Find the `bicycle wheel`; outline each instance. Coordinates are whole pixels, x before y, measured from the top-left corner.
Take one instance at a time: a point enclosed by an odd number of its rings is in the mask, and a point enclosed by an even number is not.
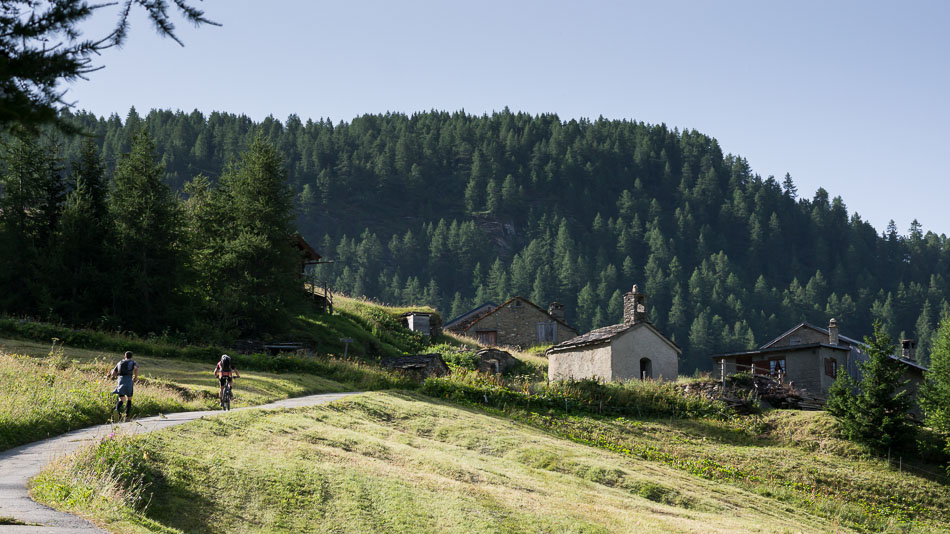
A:
[[[225,411],[229,411],[231,402],[231,391],[230,387],[226,387],[224,395],[223,407]]]

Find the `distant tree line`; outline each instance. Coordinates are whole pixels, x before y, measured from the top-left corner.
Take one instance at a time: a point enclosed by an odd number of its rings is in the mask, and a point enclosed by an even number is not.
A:
[[[222,172],[215,185],[200,175],[187,184],[188,198],[186,202],[165,183],[165,167],[159,160],[153,139],[140,128],[110,166],[104,164],[99,146],[90,139],[69,139],[79,150],[68,159],[60,139],[23,132],[3,138],[0,151],[0,312],[105,329],[196,337],[208,341],[273,331],[300,294],[296,253],[289,243],[293,228],[292,194],[286,185],[282,162],[276,148],[259,138],[251,142],[239,159]]]
[[[337,290],[399,304],[429,304],[451,317],[490,299],[498,302],[519,294],[543,306],[556,299],[565,305],[569,321],[582,331],[620,321],[623,293],[635,282],[648,292],[652,322],[685,349],[684,370],[709,367],[708,354],[753,348],[803,320],[822,325],[837,317],[844,333],[861,338],[876,319],[892,338],[917,337],[919,357],[925,362],[936,321],[948,309],[950,250],[946,236],[926,231],[915,220],[905,236],[892,223],[881,233],[822,188],[809,198],[799,194],[791,175],[778,179],[754,174],[744,157],[723,153],[715,139],[698,132],[623,120],[562,120],[556,116],[503,112],[479,116],[459,112],[365,115],[346,122],[265,119],[258,123],[242,115],[154,110],[143,118],[133,108],[124,119],[82,113],[65,117],[95,135],[98,154],[108,169],[117,168],[137,132],[146,129],[155,141],[158,160],[164,167],[164,182],[173,190],[190,192],[184,185],[200,174],[207,177],[205,187],[214,187],[259,135],[269,140],[282,156],[283,170],[297,210],[297,226],[322,254],[336,261],[317,270]],[[62,146],[69,162],[80,154],[81,142],[71,138]]]

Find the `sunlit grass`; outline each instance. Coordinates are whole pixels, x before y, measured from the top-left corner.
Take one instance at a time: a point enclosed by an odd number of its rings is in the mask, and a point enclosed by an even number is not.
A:
[[[850,532],[809,512],[739,488],[696,477],[673,468],[574,443],[510,420],[404,393],[372,393],[313,408],[262,413],[246,412],[196,422],[135,439],[139,456],[148,456],[140,471],[154,474],[147,508],[128,505],[119,513],[62,496],[88,494],[90,502],[100,497],[80,473],[89,471],[88,454],[41,476],[33,490],[37,496],[92,517],[117,532],[145,531],[137,525],[152,521],[186,532],[429,532],[433,533],[524,532],[681,532],[700,533],[765,532]]]
[[[0,340],[0,429],[0,450],[52,436],[77,428],[109,421],[113,416],[115,380],[105,377],[122,355],[116,353],[67,348],[50,357],[50,347],[33,342]],[[140,368],[140,382],[136,385],[133,403],[135,417],[176,411],[217,409],[218,383],[212,372],[216,361],[207,364],[173,359],[135,356]],[[350,389],[338,383],[315,375],[294,373],[280,374],[246,371],[236,380],[234,407],[247,406],[299,395],[323,392],[337,392]]]

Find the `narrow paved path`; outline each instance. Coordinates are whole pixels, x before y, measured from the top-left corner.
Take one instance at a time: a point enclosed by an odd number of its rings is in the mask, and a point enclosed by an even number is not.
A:
[[[57,437],[25,445],[0,453],[0,517],[11,517],[27,525],[0,525],[0,533],[21,534],[106,533],[89,522],[76,516],[53,510],[30,499],[27,492],[27,481],[35,476],[54,458],[74,452],[82,446],[108,435],[114,427],[135,434],[154,431],[210,416],[218,416],[228,412],[216,411],[183,412],[150,417],[116,425],[106,424],[73,431]],[[359,392],[312,395],[282,400],[268,404],[239,409],[268,409],[302,407],[334,401]]]

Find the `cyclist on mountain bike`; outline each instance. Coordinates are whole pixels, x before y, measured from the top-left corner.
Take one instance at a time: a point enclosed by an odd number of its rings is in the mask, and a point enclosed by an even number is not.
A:
[[[233,364],[231,357],[227,354],[223,354],[220,359],[214,371],[215,376],[219,379],[220,386],[219,391],[219,398],[223,398],[225,384],[232,384],[232,377],[240,377],[240,376]]]

